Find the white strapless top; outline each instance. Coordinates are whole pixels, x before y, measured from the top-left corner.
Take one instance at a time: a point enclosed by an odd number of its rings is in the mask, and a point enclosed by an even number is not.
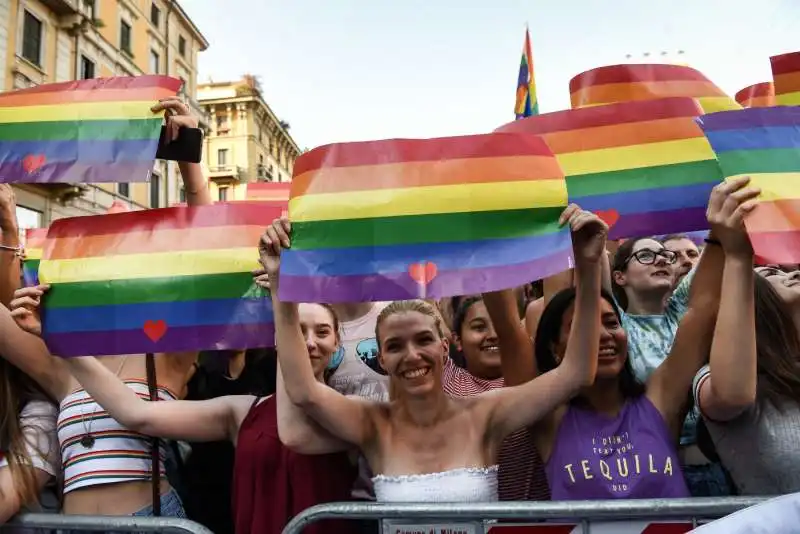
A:
[[[378,475],[372,478],[377,502],[436,502],[440,503],[493,502],[498,500],[498,465],[484,468],[460,468],[436,473],[394,476]]]

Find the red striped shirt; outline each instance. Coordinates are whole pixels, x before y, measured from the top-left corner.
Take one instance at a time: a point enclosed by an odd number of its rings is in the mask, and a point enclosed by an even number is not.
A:
[[[498,476],[499,494],[500,500],[550,500],[550,493],[542,460],[535,447],[532,437],[527,429],[523,429],[506,438],[499,453],[499,471]],[[451,359],[447,357],[443,372],[443,387],[446,393],[453,396],[469,397],[504,386],[503,379],[486,380],[473,376],[466,370],[457,366]]]

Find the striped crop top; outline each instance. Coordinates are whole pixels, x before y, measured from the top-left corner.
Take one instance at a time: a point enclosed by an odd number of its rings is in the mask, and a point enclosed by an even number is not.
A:
[[[65,396],[60,405],[57,424],[57,430],[64,473],[64,493],[90,486],[131,481],[151,480],[152,465],[150,457],[151,438],[125,428],[113,419],[81,388]],[[136,392],[142,399],[149,400],[149,393],[146,380],[126,379],[125,384]],[[165,388],[159,387],[158,394],[161,401],[175,400],[177,397]],[[165,448],[161,446],[161,477],[165,476],[164,469]]]

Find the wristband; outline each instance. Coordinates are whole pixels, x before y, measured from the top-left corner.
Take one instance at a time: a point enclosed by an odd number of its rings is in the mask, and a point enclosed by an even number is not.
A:
[[[0,250],[11,251],[17,253],[18,255],[22,248],[21,246],[16,246],[16,247],[5,245],[0,244]]]

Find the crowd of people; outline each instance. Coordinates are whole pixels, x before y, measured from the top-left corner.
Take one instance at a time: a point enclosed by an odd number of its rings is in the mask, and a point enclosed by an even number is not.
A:
[[[441,502],[670,498],[697,496],[778,495],[800,491],[800,277],[796,266],[757,265],[742,220],[757,207],[759,192],[743,177],[715,186],[708,204],[709,235],[700,246],[682,234],[607,242],[607,225],[594,214],[570,204],[559,221],[571,230],[575,269],[519,288],[442,299],[336,304],[282,302],[279,297],[281,251],[291,246],[291,220],[277,219],[252,248],[263,268],[253,273],[254,283],[270,290],[275,324],[275,348],[243,347],[237,351],[168,354],[144,355],[63,358],[50,354],[41,339],[40,305],[47,296],[48,286],[22,287],[14,196],[9,185],[0,185],[0,299],[0,394],[2,398],[0,485],[0,522],[26,510],[74,514],[190,517],[220,534],[278,534],[293,515],[310,506],[332,501]],[[189,206],[212,203],[199,164],[180,164]],[[176,99],[157,104],[173,125],[194,126],[188,108]],[[355,532],[354,524],[328,521],[308,526],[307,532]],[[358,532],[376,532],[376,522],[358,524]]]

